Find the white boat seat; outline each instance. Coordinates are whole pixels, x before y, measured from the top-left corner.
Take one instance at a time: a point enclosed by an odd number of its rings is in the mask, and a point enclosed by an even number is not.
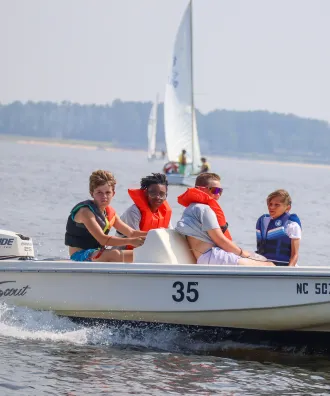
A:
[[[196,260],[191,251],[185,237],[174,230],[162,228],[158,229],[150,230],[147,235],[144,245],[138,248],[134,249],[134,262],[141,263],[155,263],[178,264],[195,264]]]

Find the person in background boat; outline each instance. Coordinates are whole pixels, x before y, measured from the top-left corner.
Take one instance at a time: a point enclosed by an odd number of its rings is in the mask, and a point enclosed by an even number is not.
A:
[[[178,172],[178,164],[176,162],[172,161],[166,163],[163,168],[163,172],[166,174],[177,174]]]
[[[179,156],[179,173],[183,175],[185,174],[186,167],[187,163],[186,151],[184,148]]]
[[[210,166],[205,157],[202,157],[201,160],[202,163],[200,173],[210,172]]]
[[[71,260],[78,261],[119,262],[133,262],[133,251],[121,251],[117,249],[106,249],[107,246],[119,247],[128,243],[135,247],[141,246],[144,242],[147,233],[134,230],[122,221],[110,205],[111,200],[115,194],[115,189],[116,181],[112,173],[102,170],[97,170],[90,175],[89,182],[89,188],[92,199],[81,202],[74,206],[68,218],[66,227],[65,240],[65,245],[69,246],[69,252]],[[112,226],[128,238],[125,242],[120,238],[108,235]]]
[[[176,231],[185,236],[198,264],[244,265],[247,266],[272,266],[275,264],[265,261],[260,263],[250,259],[250,253],[236,245],[232,240],[228,227],[225,216],[220,206],[217,201],[218,201],[223,192],[220,181],[220,176],[214,173],[203,173],[197,176],[194,188],[188,188],[187,191],[178,197],[178,203],[186,207],[181,218],[178,222],[176,227]]]
[[[152,174],[141,179],[140,185],[140,189],[128,189],[128,193],[134,203],[122,214],[121,219],[124,223],[128,224],[131,228],[136,230],[147,231],[158,228],[172,228],[170,221],[172,213],[172,211],[166,199],[168,190],[168,182],[165,174],[157,173],[152,173]],[[125,237],[118,230],[116,236]]]
[[[290,214],[292,201],[289,194],[286,190],[280,189],[269,194],[266,201],[267,203],[269,214],[262,215],[257,221],[256,226],[257,248],[257,253],[262,255],[269,259],[274,261],[276,265],[289,266],[297,265],[300,242],[302,233],[301,223],[299,217],[295,214]]]

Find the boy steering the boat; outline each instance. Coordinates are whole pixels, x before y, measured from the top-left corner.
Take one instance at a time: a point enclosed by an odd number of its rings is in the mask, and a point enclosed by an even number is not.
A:
[[[183,194],[178,197],[178,203],[186,207],[181,218],[177,224],[176,231],[185,236],[198,264],[238,265],[253,266],[275,266],[270,262],[259,262],[250,259],[250,253],[237,246],[232,240],[228,227],[225,216],[220,206],[217,201],[218,201],[223,192],[220,181],[220,176],[214,173],[202,173],[196,178],[195,187],[189,189]]]
[[[112,173],[102,170],[97,170],[91,174],[89,181],[89,188],[92,199],[84,201],[79,203],[72,209],[67,221],[65,237],[65,243],[69,248],[70,260],[79,261],[112,262],[133,262],[133,250],[106,249],[107,246],[124,246],[129,244],[135,247],[141,246],[144,242],[147,232],[134,230],[122,221],[110,205],[111,200],[115,194],[115,189],[116,181]],[[107,235],[112,226],[128,238],[125,239]]]

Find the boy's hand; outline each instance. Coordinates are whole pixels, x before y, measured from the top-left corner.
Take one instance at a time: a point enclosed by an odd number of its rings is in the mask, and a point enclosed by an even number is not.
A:
[[[139,247],[143,245],[146,237],[138,237],[136,238],[132,238],[130,244],[135,247]]]

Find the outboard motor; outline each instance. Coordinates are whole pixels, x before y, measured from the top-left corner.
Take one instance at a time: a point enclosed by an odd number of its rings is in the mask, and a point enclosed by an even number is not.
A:
[[[5,230],[0,230],[0,260],[17,258],[20,259],[34,259],[34,251],[32,239],[21,234]]]

